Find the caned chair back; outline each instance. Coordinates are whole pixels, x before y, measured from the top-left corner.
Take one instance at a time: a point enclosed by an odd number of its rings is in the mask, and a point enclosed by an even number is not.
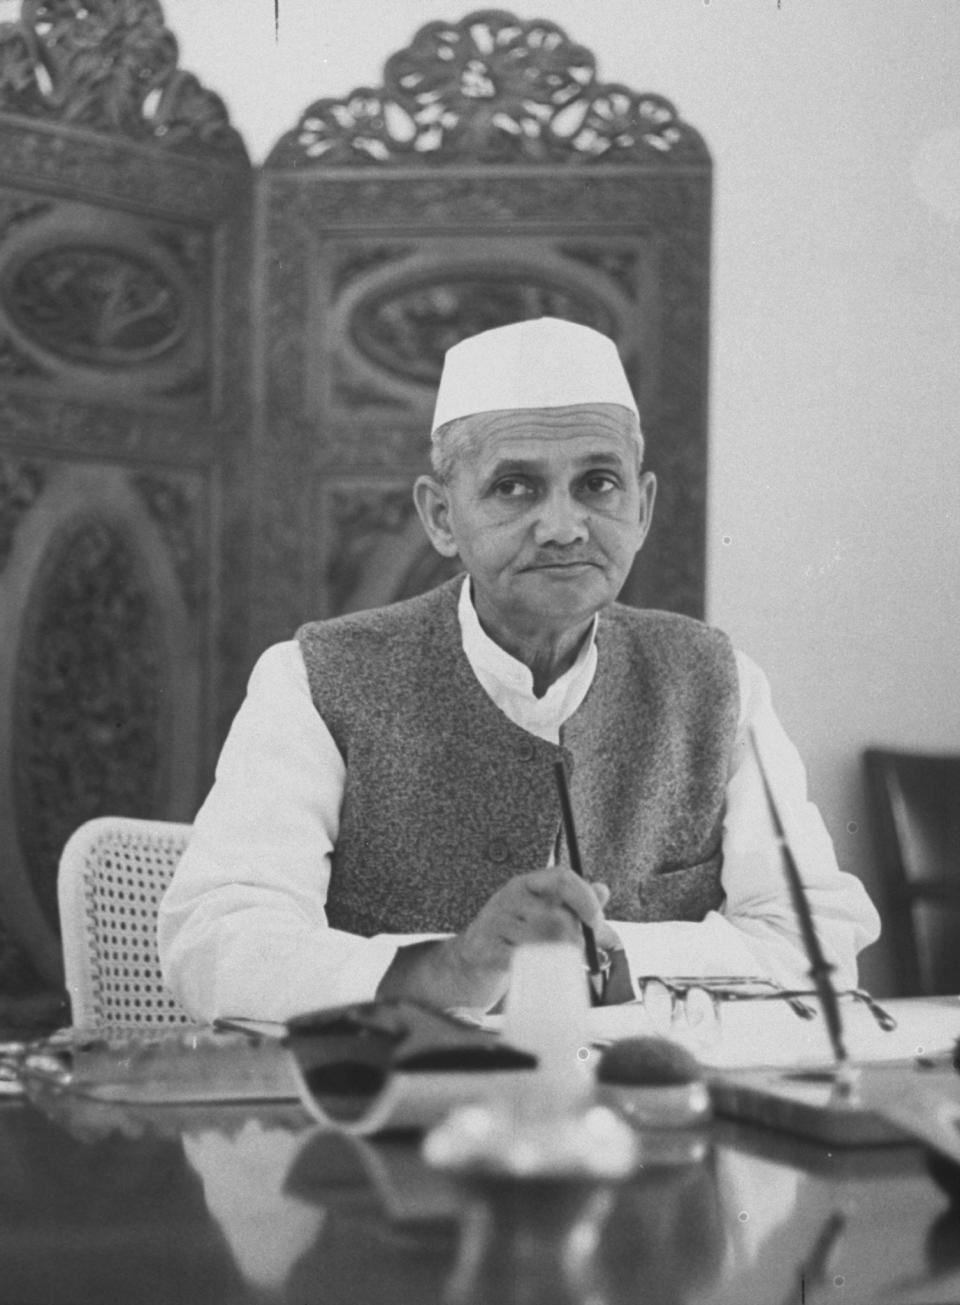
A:
[[[933,995],[960,992],[960,756],[870,748],[864,755],[873,819],[878,873],[884,899],[882,905],[884,932],[891,945],[898,995]]]
[[[66,984],[71,1003],[73,1026],[85,1028],[179,1025],[191,1020],[163,985],[156,940],[156,922],[160,900],[192,833],[190,824],[104,816],[84,823],[70,836],[63,850],[59,864],[58,893]]]

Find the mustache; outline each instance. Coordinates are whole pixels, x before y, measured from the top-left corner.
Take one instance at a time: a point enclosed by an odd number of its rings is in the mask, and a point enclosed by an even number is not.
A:
[[[598,566],[602,564],[600,558],[592,553],[571,553],[552,551],[537,553],[526,565],[526,569],[535,569],[539,567],[545,567],[561,565],[593,565]]]

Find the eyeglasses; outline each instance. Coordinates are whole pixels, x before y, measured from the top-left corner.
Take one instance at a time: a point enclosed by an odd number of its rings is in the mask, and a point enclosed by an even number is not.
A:
[[[817,1008],[805,999],[818,997],[815,989],[789,989],[768,978],[757,976],[638,976],[636,981],[640,999],[654,1025],[662,1029],[684,1023],[692,1028],[718,1026],[721,1006],[725,1002],[778,1000],[784,1002],[800,1019],[809,1020],[816,1016]],[[880,1028],[888,1033],[897,1027],[897,1020],[865,990],[856,988],[839,992],[838,996],[847,997],[866,1006]]]

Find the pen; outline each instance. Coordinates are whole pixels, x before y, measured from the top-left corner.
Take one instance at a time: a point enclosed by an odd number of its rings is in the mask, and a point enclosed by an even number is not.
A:
[[[837,1069],[841,1072],[837,1083],[842,1087],[849,1067],[849,1059],[843,1036],[842,1020],[838,997],[831,978],[833,966],[825,959],[814,924],[803,882],[775,799],[762,762],[755,732],[750,730],[750,739],[775,832],[784,854],[786,874],[793,906],[798,919],[803,943],[810,965],[810,974],[823,1011]]]
[[[561,757],[555,763],[555,776],[560,802],[563,825],[571,867],[579,877],[584,878],[583,870],[576,833],[565,764]],[[583,922],[582,930],[588,966],[592,981],[601,979],[602,973],[594,932],[591,927]],[[595,992],[598,984],[593,983]]]

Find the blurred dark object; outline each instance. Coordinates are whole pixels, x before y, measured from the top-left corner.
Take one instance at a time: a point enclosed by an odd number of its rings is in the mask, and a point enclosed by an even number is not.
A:
[[[864,755],[874,827],[877,870],[883,895],[882,908],[884,929],[892,949],[897,995],[960,994],[960,755],[931,754],[871,748]]]
[[[948,1156],[928,1146],[925,1150],[925,1159],[928,1171],[940,1188],[948,1195],[951,1205],[947,1225],[955,1229],[956,1225],[956,1210],[960,1205],[960,1165]],[[952,1063],[954,1069],[960,1074],[960,1038],[954,1044]],[[956,1242],[955,1232],[947,1236],[946,1240]],[[943,1230],[941,1229],[940,1243],[943,1250]]]
[[[928,1147],[925,1151],[925,1158],[928,1170],[937,1184],[948,1196],[953,1208],[952,1212],[955,1218],[956,1209],[960,1204],[960,1167],[948,1157]]]
[[[50,989],[37,974],[26,955],[9,933],[0,919],[0,1039],[40,1036],[66,1024],[69,1017],[66,991],[58,989]]]
[[[12,997],[0,994],[0,1038],[15,1037],[39,1037],[69,1024],[69,1006],[65,991],[41,990],[27,995]]]
[[[294,1057],[305,1087],[319,1107],[324,1118],[347,1124],[358,1123],[368,1112],[394,1072],[416,1073],[485,1074],[495,1071],[531,1070],[537,1065],[534,1056],[505,1044],[494,1035],[413,1001],[376,1000],[320,1009],[288,1020],[286,1044]]]

